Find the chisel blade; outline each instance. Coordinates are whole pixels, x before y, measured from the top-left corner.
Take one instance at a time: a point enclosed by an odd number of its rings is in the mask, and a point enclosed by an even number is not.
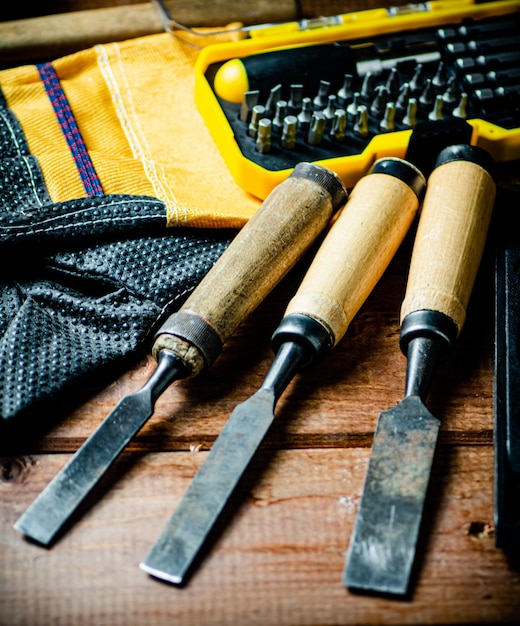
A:
[[[423,506],[428,485],[440,423],[426,408],[420,398],[412,395],[406,397],[395,407],[380,414],[372,447],[372,451],[359,510],[347,555],[343,584],[350,588],[400,595],[407,593],[423,511]]]
[[[183,372],[184,366],[178,358],[163,351],[162,357],[155,372],[144,386],[136,392],[123,398],[97,429],[78,450],[72,458],[40,494],[14,525],[15,529],[43,545],[49,545],[87,496],[100,480],[133,437],[153,414],[156,397],[164,386]]]
[[[270,427],[274,418],[275,393],[270,389],[260,389],[250,398],[235,408],[204,462],[196,474],[183,498],[147,557],[139,566],[142,570],[156,577],[175,584],[181,584],[210,531],[229,499]]]

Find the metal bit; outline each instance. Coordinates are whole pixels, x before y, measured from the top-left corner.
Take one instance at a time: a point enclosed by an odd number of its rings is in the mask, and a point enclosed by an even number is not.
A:
[[[348,114],[354,116],[352,117],[356,117],[358,108],[360,105],[361,94],[359,92],[355,92],[354,94],[352,103],[348,105],[347,109],[346,110]]]
[[[365,105],[358,106],[356,121],[353,130],[356,135],[363,138],[368,136],[369,131],[368,122],[368,109]]]
[[[309,127],[312,117],[312,100],[308,97],[304,97],[302,101],[302,107],[301,112],[297,116],[299,127],[305,130]]]
[[[515,68],[508,68],[502,71],[491,71],[486,74],[486,78],[492,83],[498,85],[502,83],[513,83],[520,84],[520,67]]]
[[[251,119],[248,128],[248,135],[253,138],[256,138],[258,131],[258,124],[260,120],[265,116],[265,106],[258,104],[252,108]]]
[[[256,150],[262,154],[269,153],[271,149],[272,127],[272,121],[268,118],[264,118],[259,121],[258,126],[258,132],[256,142]]]
[[[416,67],[414,74],[409,84],[410,85],[410,89],[413,91],[419,90],[421,87],[421,82],[423,70],[423,65],[419,63]]]
[[[404,110],[407,108],[410,95],[410,88],[409,83],[404,83],[401,87],[399,93],[396,103],[395,102],[396,109],[400,110]]]
[[[393,102],[388,102],[386,105],[384,116],[380,124],[380,130],[384,132],[390,132],[395,130],[395,122],[396,108]]]
[[[518,33],[514,33],[516,34],[510,37],[500,35],[494,38],[478,39],[467,42],[467,49],[474,54],[486,54],[498,52],[505,50],[512,50],[518,47]]]
[[[465,82],[469,84],[472,88],[483,87],[489,83],[493,85],[499,85],[507,83],[520,83],[520,67],[517,68],[508,68],[502,71],[490,71],[485,74],[478,72],[467,74],[464,77]]]
[[[303,84],[292,84],[290,87],[290,97],[288,103],[288,112],[291,111],[291,114],[295,114],[301,110],[303,94]]]
[[[475,90],[474,95],[477,99],[482,107],[487,108],[491,103],[497,99],[497,95],[493,89],[489,88],[479,89]]]
[[[294,149],[296,144],[297,130],[297,119],[294,115],[287,115],[284,120],[283,130],[281,140],[281,144],[283,148],[290,149]]]
[[[417,100],[414,98],[409,98],[406,113],[403,119],[403,124],[408,127],[412,128],[416,125],[417,121]]]
[[[254,91],[249,91],[244,94],[244,99],[241,107],[240,116],[240,120],[245,123],[248,123],[250,120],[252,112],[252,108],[257,104],[259,96],[259,90],[252,90]]]
[[[509,67],[518,68],[520,61],[520,50],[516,49],[512,49],[514,50],[480,55],[475,59],[478,66],[489,69],[500,67]]]
[[[336,109],[336,104],[337,96],[333,94],[329,94],[327,101],[327,106],[323,109],[323,113],[327,120],[331,120],[334,118],[334,114]]]
[[[331,138],[335,140],[340,142],[344,140],[346,134],[347,120],[346,111],[342,109],[337,109],[335,112],[331,130],[330,134]]]
[[[431,121],[435,121],[443,119],[443,111],[442,113],[444,101],[442,95],[437,95],[434,106],[431,112],[429,113],[428,118]]]
[[[456,79],[453,75],[448,81],[446,89],[442,97],[443,97],[444,102],[449,103],[453,103],[457,101],[457,94]]]
[[[353,95],[352,87],[353,75],[351,74],[345,74],[342,86],[338,92],[337,95],[338,100],[338,104],[344,106],[348,101],[352,99]]]
[[[511,85],[506,87],[501,86],[496,88],[494,91],[495,95],[500,98],[509,97],[513,97],[517,99],[520,93],[520,85]]]
[[[469,70],[472,70],[477,67],[477,61],[472,57],[460,57],[455,60],[456,66],[466,74]]]
[[[396,68],[392,68],[385,84],[389,94],[396,94],[399,90],[400,85],[399,76],[398,72]]]
[[[473,88],[475,88],[487,84],[488,80],[484,74],[477,72],[474,73],[466,74],[464,78],[465,82],[469,84]],[[487,75],[491,74],[491,72]],[[491,78],[490,81],[491,83]]]
[[[376,117],[380,118],[384,113],[388,99],[388,89],[384,86],[380,85],[376,87],[376,95],[374,99],[370,108],[370,113]]]
[[[276,103],[281,99],[282,85],[278,84],[271,89],[267,101],[265,105],[265,111],[266,117],[272,118],[274,116],[276,109]]]
[[[276,104],[276,109],[275,114],[272,121],[272,129],[273,133],[281,134],[283,129],[285,114],[286,116],[287,102],[284,100],[279,100]]]
[[[419,98],[419,102],[424,105],[430,105],[434,101],[435,95],[431,79],[427,79],[423,90]]]
[[[307,138],[307,143],[310,145],[317,146],[321,144],[325,130],[326,124],[326,119],[322,112],[315,112],[312,117],[310,126]]]
[[[499,105],[504,105],[508,98],[517,99],[520,93],[520,85],[511,85],[506,87],[501,86],[494,89],[490,88],[477,89],[474,93],[475,98],[478,100],[480,105],[485,109]]]
[[[446,50],[453,56],[459,55],[463,53],[468,51],[468,47],[465,43],[461,42],[451,42],[446,45]]]
[[[460,99],[459,104],[454,108],[453,112],[453,116],[463,119],[467,119],[467,113],[468,93],[463,92]]]
[[[436,73],[432,79],[432,83],[434,87],[440,88],[446,85],[445,75],[444,62],[440,61]]]
[[[455,40],[458,36],[457,31],[453,28],[441,28],[437,30],[437,33],[438,37],[445,41]]]
[[[320,109],[324,108],[327,103],[327,98],[329,93],[330,87],[330,82],[321,80],[319,86],[318,92],[313,102],[315,108]]]
[[[361,96],[366,98],[370,98],[373,94],[376,82],[376,75],[371,72],[367,72],[364,77],[361,89]]]
[[[500,36],[515,30],[517,26],[517,20],[511,17],[507,17],[504,19],[496,20],[486,23],[487,21],[464,24],[458,28],[458,34],[464,38],[486,38]]]

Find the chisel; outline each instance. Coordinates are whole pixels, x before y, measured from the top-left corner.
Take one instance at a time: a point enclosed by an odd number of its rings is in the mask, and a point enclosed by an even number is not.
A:
[[[486,151],[466,144],[448,147],[442,151],[430,176],[413,248],[409,275],[401,313],[400,345],[407,358],[405,397],[397,406],[380,414],[375,434],[361,501],[347,555],[344,583],[348,587],[373,592],[403,595],[407,592],[440,423],[427,409],[424,404],[436,365],[456,340],[465,320],[467,306],[479,265],[493,208],[496,190],[492,175],[493,163]]]
[[[276,402],[297,372],[315,363],[342,338],[350,322],[377,282],[396,251],[414,219],[425,184],[423,176],[414,166],[400,159],[385,158],[375,163],[371,173],[360,179],[351,193],[349,200],[325,238],[273,337],[274,360],[259,390],[247,400],[235,408],[152,550],[140,567],[151,575],[173,583],[182,583],[205,540],[236,487],[273,421]]]
[[[152,415],[157,398],[173,381],[194,376],[213,362],[220,352],[224,343],[241,323],[300,258],[329,223],[332,216],[346,201],[347,193],[339,177],[330,170],[314,164],[299,163],[288,178],[274,189],[179,310],[168,318],[158,331],[153,347],[153,354],[158,363],[156,370],[142,389],[122,399],[110,414],[14,525],[16,529],[44,545],[49,544],[131,439]]]

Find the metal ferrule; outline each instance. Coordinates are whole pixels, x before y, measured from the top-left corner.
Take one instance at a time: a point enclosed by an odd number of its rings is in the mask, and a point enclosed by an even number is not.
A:
[[[416,395],[424,402],[428,393],[437,365],[444,357],[457,338],[458,330],[454,321],[449,317],[441,312],[430,310],[420,310],[411,313],[404,318],[401,328],[400,346],[407,358],[407,370],[405,396]]]
[[[196,314],[180,311],[170,316],[156,334],[156,339],[162,335],[171,335],[177,337],[186,341],[192,345],[199,351],[203,358],[206,366],[211,365],[220,353],[222,349],[222,342],[220,337],[210,324]]]
[[[294,313],[284,317],[272,336],[271,343],[274,351],[276,354],[284,343],[295,343],[300,345],[305,349],[307,358],[301,367],[306,367],[319,361],[333,346],[333,339],[329,332],[320,322],[309,316],[302,314]]]
[[[460,160],[473,163],[483,168],[494,178],[496,167],[496,163],[489,153],[485,149],[468,144],[451,145],[440,152],[435,163],[435,167],[454,161]]]
[[[388,157],[377,160],[369,174],[380,173],[388,174],[401,180],[410,187],[420,201],[426,189],[426,182],[422,173],[418,168],[408,161],[394,157]]]
[[[330,194],[334,212],[343,206],[347,199],[347,193],[343,183],[338,175],[328,169],[313,163],[301,162],[296,165],[289,177],[304,178],[315,182],[318,184]]]
[[[400,335],[400,345],[402,352],[406,355],[408,351],[408,344],[414,339],[418,337],[428,337],[435,338],[443,342],[446,350],[452,347],[456,340],[458,334],[458,330],[454,321],[447,315],[438,311],[430,310],[418,310],[407,315],[402,321]]]

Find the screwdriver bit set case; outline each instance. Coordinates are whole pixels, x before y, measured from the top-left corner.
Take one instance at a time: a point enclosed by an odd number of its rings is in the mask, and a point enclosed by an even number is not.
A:
[[[337,172],[347,187],[353,187],[379,157],[405,157],[411,133],[416,126],[430,122],[433,133],[436,120],[466,120],[472,128],[471,143],[485,148],[499,162],[520,158],[520,2],[507,0],[479,4],[462,0],[444,0],[387,9],[375,9],[338,16],[338,24],[305,29],[289,24],[251,31],[249,39],[210,45],[201,51],[195,70],[195,98],[199,109],[236,182],[247,191],[262,199],[289,174],[299,161],[316,162]]]

